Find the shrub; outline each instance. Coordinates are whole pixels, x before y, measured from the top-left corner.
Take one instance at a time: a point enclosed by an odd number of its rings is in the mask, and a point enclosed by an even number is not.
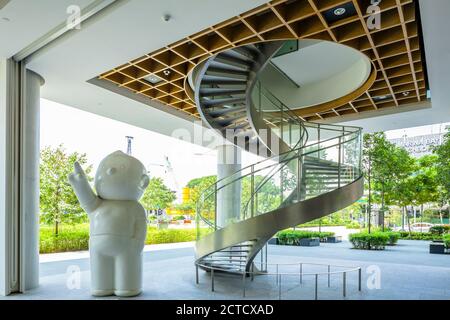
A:
[[[40,253],[48,253],[59,252],[76,251],[87,250],[89,245],[89,224],[80,224],[78,225],[61,227],[58,235],[55,236],[53,226],[41,226],[40,231]]]
[[[448,225],[438,225],[436,226],[432,226],[429,231],[431,233],[435,235],[441,235],[450,231],[450,226]]]
[[[443,236],[443,240],[444,244],[447,249],[450,248],[450,234],[446,234],[444,235]]]
[[[401,239],[410,240],[437,240],[441,239],[441,236],[436,234],[428,233],[422,232],[424,233],[418,232],[413,232],[401,231],[400,233],[399,231],[400,237]]]
[[[396,245],[400,237],[400,233],[396,232],[389,231],[384,233],[387,234],[389,238],[387,245],[394,246],[392,245]]]
[[[61,227],[60,231],[58,236],[54,235],[53,230],[53,226],[40,226],[40,254],[49,253],[88,250],[89,248],[89,224],[80,224],[78,225]],[[147,233],[146,244],[156,244],[182,242],[195,241],[196,239],[196,229],[168,229],[160,230],[153,226],[149,226]],[[200,231],[202,235],[209,233],[206,228],[202,228]]]
[[[389,243],[389,235],[385,233],[379,232],[370,233],[364,232],[349,234],[349,239],[352,244],[354,248],[358,249],[375,250],[384,250],[386,245]]]
[[[360,223],[356,221],[354,221],[350,222],[350,223],[346,225],[346,229],[359,229],[360,227]]]
[[[284,230],[277,233],[278,240],[278,244],[285,245],[298,245],[300,240],[302,239],[309,238],[314,238],[314,237],[322,239],[334,235],[334,232],[322,232],[312,231],[288,230]]]

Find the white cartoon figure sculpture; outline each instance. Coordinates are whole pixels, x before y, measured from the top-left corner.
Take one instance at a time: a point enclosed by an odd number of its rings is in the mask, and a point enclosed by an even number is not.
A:
[[[115,294],[117,296],[135,296],[141,293],[142,271],[142,253],[147,231],[145,210],[138,201],[143,194],[149,183],[149,178],[143,165],[139,160],[120,151],[116,151],[102,160],[95,175],[95,186],[98,196],[92,191],[85,174],[79,163],[75,163],[74,172],[69,176],[69,180],[82,207],[88,214],[90,219],[90,240],[89,244],[91,272],[91,293],[95,296],[106,296]]]

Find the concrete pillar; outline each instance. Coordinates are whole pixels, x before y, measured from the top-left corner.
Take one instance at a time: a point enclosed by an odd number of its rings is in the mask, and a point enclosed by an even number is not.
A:
[[[24,291],[38,286],[39,278],[39,146],[39,127],[40,87],[43,83],[43,79],[38,75],[30,71],[26,71],[22,65],[12,60],[0,60],[0,295],[7,295],[11,293]]]
[[[226,184],[238,178],[240,175],[233,175],[241,169],[241,150],[237,147],[233,145],[222,145],[217,148],[217,179],[220,180],[224,178],[230,177],[230,179],[226,179],[223,183],[218,183],[217,204],[217,223],[219,227],[224,227],[230,223],[240,218],[241,194],[241,184],[240,180],[229,185]]]
[[[22,110],[22,144],[21,148],[22,154],[22,174],[21,189],[22,193],[21,202],[21,216],[23,220],[21,232],[22,248],[21,252],[22,262],[22,274],[23,278],[22,289],[27,290],[37,287],[39,283],[39,181],[40,141],[40,88],[44,83],[43,77],[27,69],[26,73],[25,94],[25,104]]]

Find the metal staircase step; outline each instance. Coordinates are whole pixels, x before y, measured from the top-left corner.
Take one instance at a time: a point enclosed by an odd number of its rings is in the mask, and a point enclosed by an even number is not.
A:
[[[212,110],[207,112],[210,116],[215,117],[221,116],[232,113],[239,112],[245,112],[246,108],[245,106],[241,106],[239,107],[225,108],[216,110]]]
[[[244,95],[246,91],[245,89],[239,89],[219,88],[203,88],[199,90],[202,97],[217,96],[227,96],[240,95]]]
[[[242,59],[232,55],[225,53],[220,53],[213,61],[225,64],[226,64],[243,69],[244,70],[249,70],[251,65],[251,61],[246,59]]]
[[[207,99],[202,100],[201,103],[204,107],[212,106],[229,105],[241,104],[245,102],[246,99],[244,98],[223,98],[221,99],[211,99],[205,100]]]
[[[206,73],[207,76],[213,76],[221,78],[235,79],[239,79],[246,80],[248,77],[249,73],[246,71],[242,71],[230,69],[214,67],[208,68],[208,69]]]

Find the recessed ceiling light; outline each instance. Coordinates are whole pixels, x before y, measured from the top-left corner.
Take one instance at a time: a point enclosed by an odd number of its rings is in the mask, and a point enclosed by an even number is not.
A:
[[[406,96],[405,97],[409,95],[410,93],[411,92],[407,91],[402,93],[404,95],[402,96]]]
[[[373,100],[377,102],[380,101],[387,100],[392,98],[392,95],[379,95],[381,96],[377,96],[373,97]]]
[[[166,69],[166,70],[163,71],[163,73],[165,76],[169,76],[171,73],[171,71]]]
[[[338,8],[337,7],[334,11],[334,13],[336,16],[340,16],[346,13],[346,9],[342,7]]]
[[[142,79],[152,84],[156,84],[162,81],[162,79],[154,75],[149,75],[147,76]]]

